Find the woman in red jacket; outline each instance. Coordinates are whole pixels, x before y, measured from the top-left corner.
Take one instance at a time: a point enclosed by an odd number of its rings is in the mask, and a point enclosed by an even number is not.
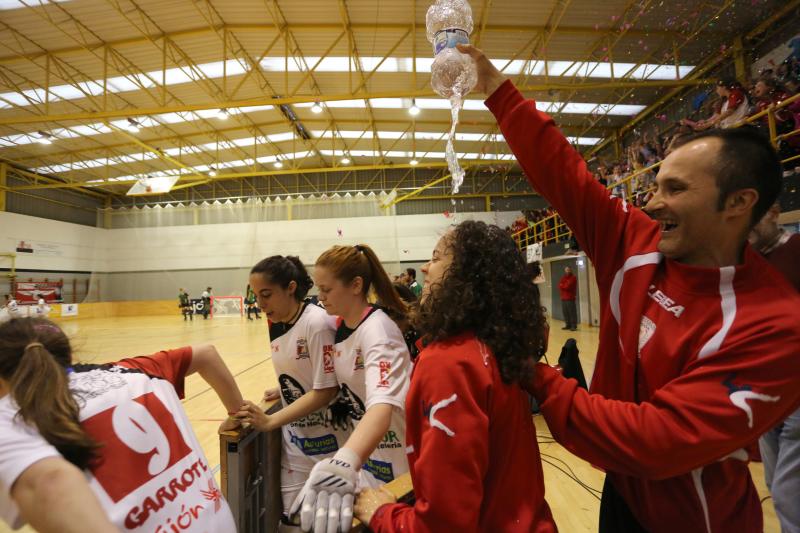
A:
[[[524,532],[550,532],[557,531],[544,496],[543,474],[528,399],[517,383],[529,375],[530,362],[541,356],[546,322],[527,268],[511,237],[497,227],[474,221],[465,221],[440,239],[429,262],[421,270],[426,274],[416,326],[423,334],[424,348],[416,361],[406,402],[406,444],[415,496],[414,506],[398,503],[385,489],[362,491],[355,508],[356,516],[376,533],[401,531],[405,533],[457,531],[463,533],[483,531]]]

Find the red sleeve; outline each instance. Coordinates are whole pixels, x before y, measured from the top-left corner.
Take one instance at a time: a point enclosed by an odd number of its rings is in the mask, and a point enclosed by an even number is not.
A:
[[[421,417],[420,447],[414,467],[414,489],[416,500],[414,506],[395,504],[382,506],[374,515],[369,525],[375,533],[399,532],[408,533],[455,531],[462,533],[477,533],[483,495],[483,480],[488,470],[488,439],[489,423],[487,403],[491,393],[489,368],[483,367],[479,357],[454,359],[450,354],[436,353],[421,358],[416,367],[408,401],[409,409],[425,407]],[[441,426],[430,427],[431,418],[453,433],[448,434]]]
[[[565,287],[567,290],[574,291],[577,285],[577,277],[575,276],[570,276],[567,280],[566,287]]]
[[[151,376],[165,379],[173,385],[180,399],[184,399],[184,387],[185,377],[192,360],[192,348],[189,346],[176,349],[161,351],[151,355],[124,359],[115,363],[115,365],[139,370]]]
[[[744,95],[741,91],[737,90],[732,90],[728,98],[728,111],[733,111],[740,106],[744,99]]]
[[[622,200],[610,197],[609,193],[589,172],[584,161],[565,138],[548,115],[538,111],[533,100],[526,100],[508,79],[484,103],[495,116],[506,141],[525,172],[533,188],[549,201],[574,233],[579,243],[593,262],[601,280],[611,277],[619,267],[617,259],[622,259],[627,237],[644,239],[645,243],[652,240],[657,224]],[[625,232],[626,225],[637,223],[636,230]]]
[[[554,437],[571,452],[597,466],[620,474],[653,479],[663,479],[682,474],[725,457],[748,445],[800,406],[796,352],[800,339],[796,331],[766,327],[762,332],[755,332],[744,341],[723,349],[708,357],[690,364],[686,372],[657,391],[650,401],[639,404],[608,399],[580,388],[574,379],[566,379],[553,368],[539,363],[530,391],[535,395]]]

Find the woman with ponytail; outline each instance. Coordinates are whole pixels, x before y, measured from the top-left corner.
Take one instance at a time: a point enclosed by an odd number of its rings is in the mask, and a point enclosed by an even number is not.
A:
[[[267,431],[282,428],[283,446],[281,465],[281,490],[284,508],[279,531],[297,530],[296,526],[292,526],[288,516],[290,507],[302,488],[315,464],[332,456],[347,439],[349,430],[328,414],[329,406],[339,391],[333,363],[334,323],[323,309],[306,301],[306,296],[314,284],[299,257],[275,255],[262,260],[251,269],[249,281],[259,305],[268,318],[272,360],[279,387],[265,391],[264,400],[281,399],[282,409],[275,414],[267,415],[253,402],[246,402],[238,414],[244,422],[249,422],[256,430]]]
[[[74,364],[70,342],[59,327],[43,318],[17,318],[0,325],[0,489],[0,517],[15,526],[25,519],[41,531],[109,531],[118,528],[128,530],[168,531],[177,522],[184,531],[235,531],[231,511],[218,490],[211,470],[182,406],[185,377],[196,372],[215,390],[229,412],[234,414],[243,401],[238,388],[214,346],[187,347],[101,365]],[[52,498],[73,503],[66,515],[56,514],[61,506],[49,509],[42,502],[40,511],[33,514],[25,499],[13,494],[23,475],[40,465],[42,457],[70,463],[85,487],[85,479],[77,468],[90,473],[90,485],[102,507],[92,521],[65,521],[76,513],[88,513],[97,500],[77,501],[82,485],[76,482],[62,494],[52,495],[47,478],[26,492],[28,501],[52,502]],[[232,429],[240,423],[231,417],[219,429]],[[51,528],[41,526],[48,521],[55,522]]]
[[[16,529],[26,522],[41,532],[117,531],[92,493],[80,468],[86,468],[96,456],[97,444],[83,432],[78,419],[78,405],[70,393],[65,369],[70,363],[62,357],[67,351],[56,338],[50,343],[53,353],[30,331],[20,331],[21,320],[13,320],[0,331],[0,518]]]
[[[387,491],[363,490],[355,507],[356,516],[375,533],[458,532],[501,531],[505,533],[552,533],[557,530],[544,497],[543,473],[527,396],[519,384],[529,381],[532,364],[540,357],[545,335],[545,320],[538,293],[522,256],[511,237],[500,228],[476,221],[464,221],[442,237],[422,270],[426,275],[419,310],[414,320],[425,345],[416,360],[407,399],[407,446],[416,503],[412,505],[397,502]]]
[[[323,253],[316,262],[314,274],[319,291],[319,298],[328,314],[338,317],[335,341],[334,370],[340,389],[337,405],[346,412],[355,430],[332,458],[321,461],[314,466],[308,480],[290,510],[291,515],[299,511],[303,531],[327,532],[349,531],[352,522],[354,494],[359,487],[378,487],[408,471],[405,447],[404,405],[410,370],[410,357],[401,332],[393,319],[405,319],[407,308],[394,289],[378,258],[368,245],[335,246]],[[371,295],[381,305],[370,305]]]

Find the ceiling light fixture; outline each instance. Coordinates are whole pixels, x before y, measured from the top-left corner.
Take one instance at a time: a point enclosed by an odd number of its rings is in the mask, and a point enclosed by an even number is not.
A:
[[[346,165],[350,164],[351,160],[351,159],[347,157],[343,157],[340,162],[342,163],[340,164]]]
[[[411,116],[418,116],[421,110],[416,104],[415,99],[412,99],[412,103],[411,107],[409,107],[408,111]]]
[[[412,166],[414,166],[418,165],[418,160],[414,159],[413,158],[410,162],[411,167]]]
[[[214,177],[216,177],[218,173],[214,167],[210,167],[209,176],[213,178]]]
[[[216,117],[220,120],[226,120],[228,119],[230,115],[228,110],[224,108],[222,108],[217,111]]]
[[[322,113],[323,109],[320,103],[318,101],[313,104],[311,108],[310,108],[313,113],[317,114]]]
[[[274,167],[277,169],[279,169],[283,168],[283,163],[279,160],[274,163]]]

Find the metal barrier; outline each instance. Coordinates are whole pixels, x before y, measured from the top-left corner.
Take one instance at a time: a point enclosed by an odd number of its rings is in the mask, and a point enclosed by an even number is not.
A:
[[[246,428],[220,434],[221,491],[231,507],[238,533],[275,533],[282,513],[282,502],[280,488],[280,473],[282,442],[282,434],[280,429],[265,433]],[[385,486],[396,496],[400,502],[413,503],[413,490],[410,474],[405,474]],[[266,414],[273,414],[281,408],[281,402],[261,403]],[[354,519],[352,532],[365,532],[368,528]]]
[[[280,471],[282,440],[282,434],[280,429],[269,432],[259,432],[248,427],[235,431],[221,433],[220,440],[221,490],[231,508],[239,533],[275,533],[282,513],[282,502],[280,488]],[[273,414],[281,408],[280,401],[262,405],[268,414]]]

